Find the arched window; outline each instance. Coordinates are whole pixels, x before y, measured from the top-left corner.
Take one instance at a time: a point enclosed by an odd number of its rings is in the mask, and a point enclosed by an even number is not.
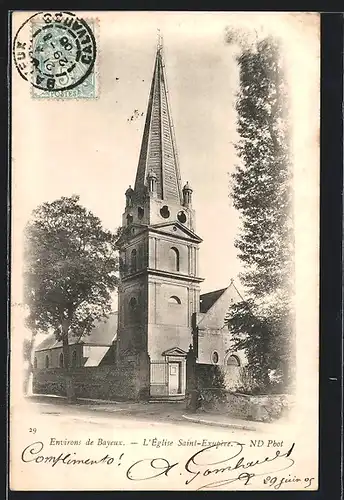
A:
[[[37,357],[35,357],[34,360],[34,368],[37,369]]]
[[[181,304],[181,300],[176,296],[171,296],[168,301],[171,304]]]
[[[180,264],[179,251],[177,248],[173,247],[170,250],[170,260],[171,270],[178,271],[179,271],[180,267]]]
[[[64,358],[63,353],[60,353],[59,360],[59,367],[62,368],[63,368],[64,364]]]
[[[227,389],[234,390],[240,383],[240,361],[238,357],[234,355],[230,355],[225,358],[225,367],[224,372],[225,378],[225,382]]]
[[[231,355],[227,358],[226,363],[226,365],[229,366],[233,366],[238,367],[240,366],[240,362],[237,356]]]
[[[136,249],[133,249],[131,252],[131,272],[136,272],[137,270],[137,253]]]
[[[50,356],[46,355],[45,360],[45,367],[48,368],[49,368],[49,357]]]
[[[137,307],[137,299],[135,297],[131,297],[130,301],[129,302],[129,306],[131,311],[135,311]]]
[[[137,265],[138,269],[141,269],[143,267],[144,257],[144,246],[142,244],[139,246],[138,253],[138,258]]]
[[[131,297],[129,301],[129,313],[128,317],[130,322],[132,323],[136,323],[138,322],[140,317],[139,315],[139,311],[137,298],[133,297]]]
[[[75,349],[72,354],[72,366],[75,367],[76,367],[77,363],[77,354]]]

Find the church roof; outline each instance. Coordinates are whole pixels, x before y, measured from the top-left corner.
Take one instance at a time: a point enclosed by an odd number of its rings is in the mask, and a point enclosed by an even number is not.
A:
[[[207,312],[212,306],[220,297],[224,292],[227,288],[222,288],[224,289],[221,289],[210,292],[203,294],[200,295],[200,312],[203,313]]]
[[[207,293],[200,296],[200,310],[201,314],[197,326],[202,329],[221,329],[225,323],[225,319],[232,304],[242,301],[243,298],[232,280],[227,288],[226,288]]]
[[[168,93],[161,42],[159,42],[157,50],[145,124],[144,129],[138,166],[135,184],[135,192],[140,193],[144,192],[147,184],[147,177],[148,173],[154,173],[156,178],[157,194],[158,199],[166,200],[178,204],[182,204],[181,182],[171,114],[168,97]]]
[[[104,321],[99,321],[92,330],[89,335],[85,335],[80,338],[72,335],[70,335],[69,340],[70,345],[81,343],[88,345],[99,346],[111,346],[117,335],[118,313],[114,312]],[[56,334],[50,334],[37,346],[36,351],[41,351],[62,346],[62,341],[57,341],[55,335]]]

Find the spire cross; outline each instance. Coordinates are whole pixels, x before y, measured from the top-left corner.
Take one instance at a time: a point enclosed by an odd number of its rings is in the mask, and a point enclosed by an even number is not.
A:
[[[157,44],[157,50],[160,51],[163,47],[163,38],[161,34],[159,27],[157,30],[158,39]]]

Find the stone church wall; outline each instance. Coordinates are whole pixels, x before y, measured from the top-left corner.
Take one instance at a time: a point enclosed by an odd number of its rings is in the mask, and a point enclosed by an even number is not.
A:
[[[185,327],[180,327],[172,325],[149,325],[149,339],[148,348],[152,360],[157,360],[164,359],[163,352],[169,348],[178,347],[187,352],[191,341],[191,334],[189,328]]]
[[[148,360],[143,359],[139,360],[129,358],[125,363],[118,367],[114,366],[82,367],[71,370],[74,382],[75,390],[77,397],[100,399],[119,400],[132,400],[147,399],[149,392],[149,367]],[[51,394],[65,396],[64,370],[57,368],[36,370],[35,369],[33,377],[33,392],[37,394]]]
[[[48,357],[48,364],[50,368],[59,368],[60,362],[60,357],[63,352],[63,347],[56,347],[58,348],[49,349],[42,351],[35,351],[35,358],[37,365],[37,369],[42,369],[46,368],[47,360]],[[76,359],[75,357],[76,366],[82,366],[84,362],[83,353],[83,347],[80,343],[79,345],[69,345],[71,360],[75,351]]]
[[[212,329],[198,329],[198,362],[206,364],[212,363],[212,354],[216,351],[219,357],[218,362],[219,365],[225,365],[229,353],[234,353],[233,345],[230,334],[225,328],[217,329]],[[240,360],[240,366],[246,365],[246,358],[244,350],[234,351]]]
[[[226,348],[225,341],[223,333],[221,329],[203,330],[200,329],[198,333],[198,362],[202,364],[208,364],[212,363],[212,356],[214,352],[218,352],[218,364],[223,365]]]
[[[172,238],[168,240],[161,238],[163,239],[158,240],[159,264],[159,269],[175,272],[180,272],[186,274],[190,273],[189,267],[188,252],[188,248],[185,244],[181,244],[177,241]],[[179,252],[178,253],[178,264],[177,266],[175,251]]]
[[[193,302],[195,293],[193,289],[189,290],[185,285],[178,284],[173,282],[161,282],[153,281],[149,283],[149,301],[148,350],[152,360],[157,360],[162,359],[162,353],[166,350],[174,347],[178,347],[186,351],[188,350],[191,340],[191,315],[189,313],[190,308],[194,307]]]
[[[147,293],[145,285],[138,278],[121,286],[120,292],[118,298],[119,313],[118,336],[120,348],[121,352],[136,350],[144,350],[146,347],[146,333],[147,313]]]

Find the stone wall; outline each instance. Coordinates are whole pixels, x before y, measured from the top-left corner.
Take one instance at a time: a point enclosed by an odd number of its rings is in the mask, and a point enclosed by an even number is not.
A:
[[[63,354],[63,350],[62,345],[61,347],[57,347],[40,351],[35,351],[35,357],[37,364],[37,369],[46,369],[46,357],[48,359],[49,368],[59,368],[60,360],[60,355]],[[76,357],[76,366],[82,366],[86,360],[83,357],[83,345],[81,344],[74,345],[69,345],[69,349],[71,360],[73,359],[73,354],[75,350]]]
[[[230,417],[256,421],[270,422],[282,417],[286,417],[294,405],[294,399],[292,396],[283,394],[279,395],[248,395],[225,391],[220,389],[206,389],[201,391],[202,403],[202,409],[207,412],[216,412]]]
[[[187,352],[192,339],[191,332],[191,314],[197,306],[199,299],[199,291],[196,285],[186,285],[177,279],[171,278],[167,279],[159,277],[153,277],[149,279],[148,288],[149,303],[148,320],[148,351],[152,360],[164,359],[162,353],[166,350],[177,346]],[[171,297],[177,297],[180,303],[176,303],[170,300]]]
[[[149,396],[149,364],[144,355],[139,359],[134,357],[127,359],[125,365],[124,363],[117,367],[113,366],[83,367],[71,369],[71,373],[74,381],[76,396],[86,398],[117,400],[132,400],[147,399]],[[64,370],[57,368],[50,369],[34,370],[33,379],[33,393],[40,394],[51,394],[65,396]]]

